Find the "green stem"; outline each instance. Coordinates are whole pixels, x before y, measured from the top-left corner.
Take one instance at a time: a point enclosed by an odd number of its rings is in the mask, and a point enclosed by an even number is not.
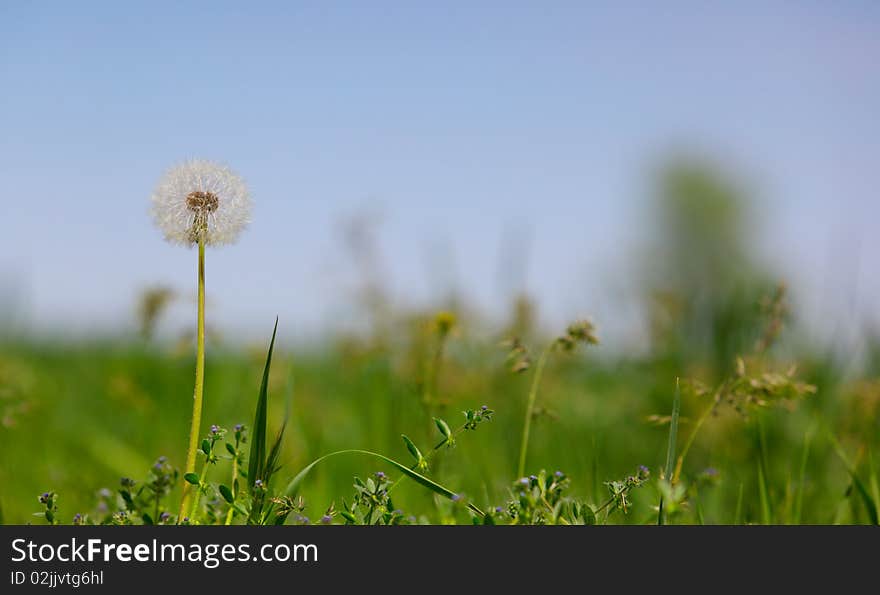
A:
[[[231,488],[233,492],[233,504],[230,504],[225,521],[225,525],[231,525],[234,514],[234,507],[233,505],[238,495],[237,493],[236,484],[238,477],[238,444],[236,444],[236,454],[233,458],[232,467],[232,475]]]
[[[450,441],[445,439],[439,443],[429,452],[424,457],[425,462],[429,462],[438,451]],[[401,483],[406,476],[401,476],[388,488],[387,493],[390,495],[393,490]],[[453,432],[453,439],[457,438],[466,429],[466,425],[463,425]],[[418,463],[408,468],[412,471],[418,471]]]
[[[684,461],[688,453],[695,441],[696,437],[700,430],[716,407],[716,403],[714,401],[703,413],[697,421],[687,440],[677,461],[675,470],[670,481],[674,484],[679,481]]]
[[[597,515],[604,511],[612,504],[622,495],[627,492],[630,488],[628,486],[622,488],[618,491],[613,494],[611,498],[607,501],[594,512],[595,515]],[[608,515],[606,515],[606,523],[607,521]]]
[[[528,399],[527,404],[517,471],[517,477],[523,477],[525,473],[526,459],[534,407],[536,400],[538,390],[545,366],[554,344],[550,344],[543,352],[538,361]]]
[[[184,474],[195,472],[196,460],[196,455],[199,445],[200,428],[203,400],[205,361],[205,243],[204,234],[200,234],[198,245],[198,301],[196,373],[193,403],[193,412],[190,433],[189,445]],[[185,482],[178,517],[178,523],[182,521],[183,516],[192,497],[192,486]]]
[[[203,486],[206,485],[207,476],[210,463],[206,460],[201,474],[198,488],[195,493],[189,515],[191,520],[194,519],[197,513]]]

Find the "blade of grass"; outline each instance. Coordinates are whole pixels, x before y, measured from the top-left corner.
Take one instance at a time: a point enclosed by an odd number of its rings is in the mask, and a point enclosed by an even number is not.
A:
[[[876,503],[880,502],[880,482],[878,482],[877,470],[874,463],[873,452],[870,448],[868,452],[869,476],[869,482],[874,501]]]
[[[769,525],[773,523],[773,518],[771,504],[771,500],[767,483],[767,474],[766,451],[764,428],[761,417],[757,417],[757,433],[759,453],[758,462],[758,483],[760,498],[762,517],[762,524]]]
[[[423,487],[450,500],[454,500],[457,494],[400,463],[383,455],[369,451],[357,449],[351,449],[334,452],[319,458],[301,470],[290,482],[285,490],[285,496],[292,498],[296,496],[306,476],[319,464],[327,459],[341,455],[358,454],[377,458],[387,463]],[[470,502],[467,507],[474,513],[481,517],[485,516],[483,512]]]
[[[833,447],[838,457],[843,463],[851,477],[855,488],[860,496],[867,511],[870,521],[874,525],[880,525],[880,519],[878,519],[878,511],[876,501],[872,496],[857,474],[857,469],[849,459],[842,447],[833,434],[829,430],[828,435]]]
[[[671,482],[673,477],[675,461],[675,453],[679,421],[681,402],[680,382],[677,377],[674,395],[673,406],[668,439],[666,462],[664,472],[664,478]],[[664,525],[665,521],[663,497],[661,495],[658,512],[658,525]]]
[[[268,352],[259,393],[251,438],[251,446],[248,464],[248,485],[253,494],[255,480],[262,479],[265,472],[267,444],[267,418],[268,386],[271,362],[278,325],[278,318],[276,318],[274,329]]]
[[[806,482],[805,480],[809,456],[810,446],[815,428],[810,427],[805,434],[804,443],[800,467],[798,487],[799,487],[794,506],[793,520],[793,524],[798,525],[800,524],[802,516],[803,498],[806,487]]]
[[[770,525],[772,518],[768,493],[765,479],[763,466],[760,460],[758,463],[758,480],[762,519],[762,523],[765,525]]]
[[[734,525],[739,525],[743,524],[742,510],[743,508],[744,482],[740,482],[734,519]]]
[[[601,498],[599,475],[599,456],[597,438],[593,433],[592,440],[591,467],[591,487],[594,500],[597,501]]]

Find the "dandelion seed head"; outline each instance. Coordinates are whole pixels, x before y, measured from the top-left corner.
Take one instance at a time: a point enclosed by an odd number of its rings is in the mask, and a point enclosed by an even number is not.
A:
[[[159,182],[151,197],[152,207],[151,211],[154,221],[169,242],[188,246],[195,245],[202,235],[207,246],[233,244],[250,221],[252,205],[248,190],[243,180],[227,167],[207,160],[190,160],[169,169]]]

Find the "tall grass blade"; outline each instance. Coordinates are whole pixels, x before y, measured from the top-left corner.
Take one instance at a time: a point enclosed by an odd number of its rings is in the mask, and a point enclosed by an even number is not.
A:
[[[759,416],[757,422],[757,432],[759,452],[758,469],[758,483],[762,517],[762,524],[769,525],[773,523],[773,517],[771,505],[771,501],[767,479],[767,466],[765,436],[763,423]]]
[[[763,465],[759,460],[757,469],[758,477],[759,492],[762,517],[762,522],[764,525],[768,525],[772,524],[772,517],[769,496],[766,483]]]
[[[806,476],[810,447],[813,435],[813,428],[809,428],[806,433],[804,440],[804,445],[801,460],[798,484],[798,492],[795,500],[793,516],[793,524],[797,525],[801,523],[803,504],[803,498],[806,487]]]
[[[743,517],[742,513],[743,509],[744,485],[744,482],[740,482],[734,518],[734,525],[739,525],[743,524]]]
[[[252,493],[254,493],[254,484],[256,480],[263,478],[266,469],[267,431],[268,386],[271,362],[278,325],[277,316],[268,352],[258,398],[251,438],[251,445],[248,464],[248,485]]]
[[[876,503],[880,503],[880,482],[878,482],[877,468],[874,463],[873,452],[870,448],[868,452],[869,470],[869,481],[874,502]]]
[[[858,476],[856,467],[849,459],[842,447],[833,434],[829,430],[829,437],[833,447],[838,457],[844,464],[853,481],[853,485],[861,498],[868,514],[871,524],[875,525],[880,525],[880,518],[878,518],[878,510],[876,501],[871,495],[867,488]]]
[[[672,481],[675,465],[675,454],[681,404],[680,382],[677,377],[676,382],[668,441],[666,461],[664,472],[664,478],[668,481]],[[658,525],[665,525],[664,505],[663,498],[661,495],[658,514]]]

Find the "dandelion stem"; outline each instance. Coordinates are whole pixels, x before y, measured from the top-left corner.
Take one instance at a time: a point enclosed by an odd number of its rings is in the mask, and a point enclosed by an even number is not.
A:
[[[204,382],[205,360],[205,241],[204,234],[200,234],[198,244],[198,301],[196,373],[193,403],[193,412],[190,433],[189,445],[186,462],[185,473],[195,473],[196,455],[199,447],[200,425],[202,411]],[[178,519],[180,523],[192,496],[192,485],[184,481],[183,492]]]
[[[553,343],[544,350],[537,363],[533,380],[529,395],[526,409],[518,467],[517,476],[521,477],[525,475],[525,469],[527,452],[534,407],[536,400],[538,390],[546,363],[549,356],[555,343]]]

